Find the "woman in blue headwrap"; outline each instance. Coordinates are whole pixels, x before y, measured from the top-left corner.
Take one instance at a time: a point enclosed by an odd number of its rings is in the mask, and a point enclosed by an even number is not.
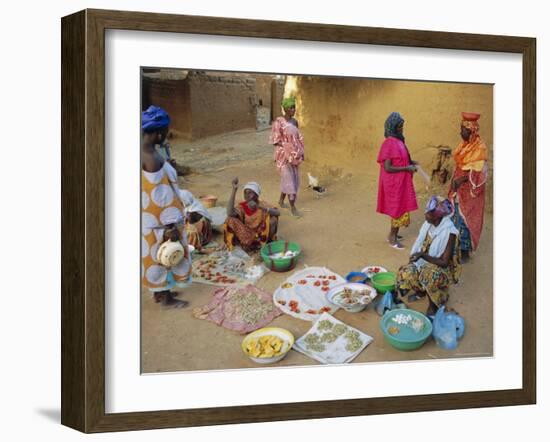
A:
[[[448,301],[450,284],[458,282],[460,272],[458,240],[458,231],[451,219],[452,205],[448,199],[444,200],[432,195],[425,208],[425,221],[411,250],[409,264],[403,266],[399,269],[396,284],[399,296],[411,299],[428,295],[430,303],[428,313],[433,313],[442,305]]]
[[[165,161],[155,148],[165,140],[170,122],[168,114],[161,107],[151,106],[142,113],[142,143],[141,154],[142,164],[141,209],[142,219],[141,223],[142,233],[141,249],[142,263],[142,283],[153,293],[155,301],[167,307],[181,308],[186,306],[188,302],[175,299],[178,294],[171,289],[186,287],[191,281],[191,260],[185,230],[185,212],[178,187],[177,174],[173,167]],[[181,243],[184,251],[183,259],[171,267],[167,267],[158,260],[158,249],[167,240]]]

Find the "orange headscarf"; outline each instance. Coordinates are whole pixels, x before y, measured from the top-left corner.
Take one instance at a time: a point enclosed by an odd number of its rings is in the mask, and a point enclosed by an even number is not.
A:
[[[468,128],[471,132],[470,136],[468,141],[464,141],[459,144],[453,153],[454,159],[458,168],[462,170],[473,170],[478,172],[482,170],[488,158],[486,145],[484,144],[479,135],[479,125],[478,120],[480,116],[479,114],[462,113],[463,120],[462,123],[462,127]]]

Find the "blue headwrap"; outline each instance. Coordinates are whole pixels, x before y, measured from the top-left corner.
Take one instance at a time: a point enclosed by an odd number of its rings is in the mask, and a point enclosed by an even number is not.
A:
[[[385,122],[384,127],[384,137],[387,138],[391,136],[399,139],[404,142],[404,137],[402,133],[401,134],[397,132],[397,127],[402,123],[404,123],[404,120],[398,112],[392,112],[388,117]]]
[[[142,130],[146,132],[152,132],[163,129],[169,126],[170,122],[170,118],[165,110],[157,106],[151,105],[148,109],[142,112]]]
[[[425,208],[425,213],[432,212],[439,218],[446,216],[452,213],[452,206],[451,202],[447,199],[443,199],[436,196],[432,196],[429,200]]]

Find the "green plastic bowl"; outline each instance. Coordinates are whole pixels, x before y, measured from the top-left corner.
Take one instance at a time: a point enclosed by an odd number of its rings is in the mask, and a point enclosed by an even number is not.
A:
[[[378,292],[383,293],[394,290],[396,285],[396,274],[393,272],[382,272],[376,274],[372,276],[371,281],[372,285]]]
[[[404,351],[410,351],[415,350],[421,347],[431,335],[433,327],[431,321],[424,315],[414,310],[406,309],[397,309],[386,312],[380,321],[380,327],[383,333],[385,339],[390,345],[399,350]],[[409,325],[399,324],[392,320],[397,314],[410,315],[413,319],[418,319],[422,320],[424,324],[422,330],[416,331]],[[398,334],[390,334],[388,329],[393,326],[399,328]]]
[[[301,248],[297,243],[284,241],[275,241],[265,245],[261,249],[260,254],[266,266],[271,270],[277,272],[285,272],[293,269],[296,265],[301,252]],[[285,252],[290,251],[297,252],[296,257],[273,259],[269,256],[280,252]]]

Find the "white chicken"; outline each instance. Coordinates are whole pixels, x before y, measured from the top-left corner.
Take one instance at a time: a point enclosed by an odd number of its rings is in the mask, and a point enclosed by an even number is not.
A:
[[[309,183],[308,187],[312,189],[317,196],[321,196],[326,192],[325,188],[319,185],[319,180],[308,172],[307,174]]]
[[[319,185],[319,183],[318,178],[315,177],[310,174],[310,172],[307,173],[308,177],[309,185],[308,187],[318,187]]]

